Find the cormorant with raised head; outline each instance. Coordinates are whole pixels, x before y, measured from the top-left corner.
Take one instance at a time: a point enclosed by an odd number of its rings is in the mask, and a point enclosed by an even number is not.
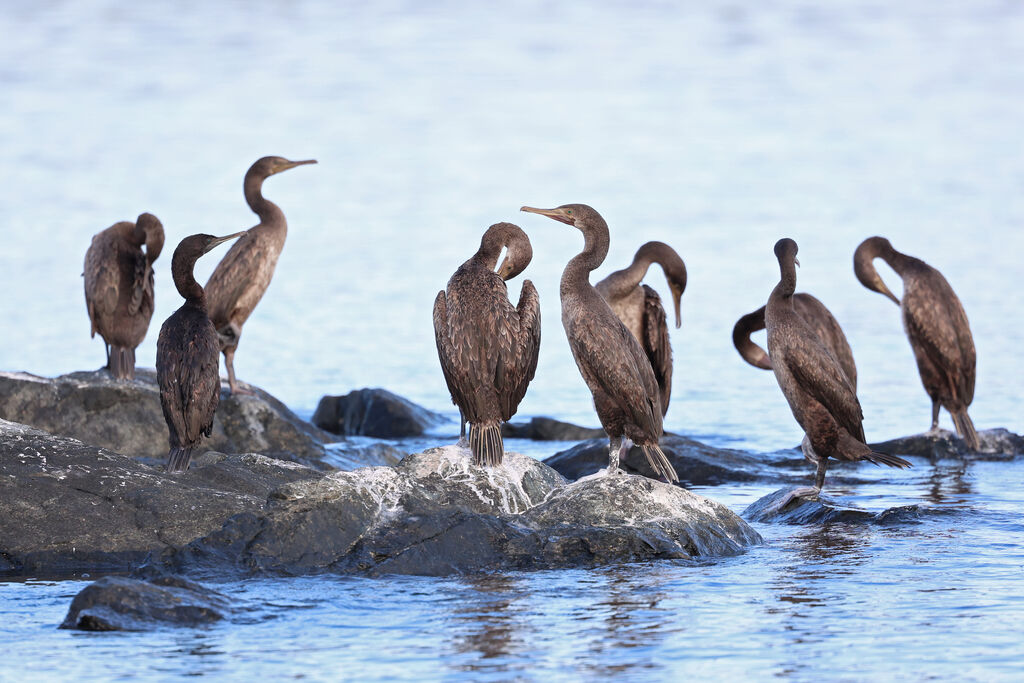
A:
[[[932,402],[931,432],[937,431],[939,408],[944,406],[952,418],[957,432],[971,450],[977,452],[980,448],[978,436],[967,410],[973,400],[976,374],[976,352],[967,317],[960,300],[941,273],[923,261],[895,250],[887,239],[877,236],[865,239],[854,252],[854,269],[856,277],[867,288],[883,294],[900,306],[904,328],[914,353],[922,383]],[[904,289],[902,302],[884,284],[873,263],[874,258],[881,258],[902,278]]]
[[[166,468],[168,472],[182,472],[188,469],[192,453],[203,437],[210,435],[220,394],[219,361],[220,347],[216,330],[208,315],[205,293],[194,277],[193,269],[198,258],[220,244],[245,234],[241,232],[223,237],[200,234],[187,237],[180,242],[173,254],[171,267],[174,284],[186,302],[164,322],[158,338],[156,366],[162,408],[169,431],[170,448]]]
[[[233,364],[243,325],[261,299],[270,283],[287,235],[287,223],[281,208],[262,196],[262,184],[267,177],[301,165],[318,163],[314,160],[291,161],[282,157],[268,156],[258,160],[249,168],[244,179],[244,196],[249,206],[260,219],[260,223],[248,230],[232,247],[212,273],[205,287],[210,317],[218,332],[228,375],[230,391],[234,394],[238,389]]]
[[[462,424],[460,443],[465,437],[465,421],[471,424],[469,444],[476,464],[492,466],[501,464],[504,451],[500,425],[514,415],[536,370],[541,333],[539,299],[536,289],[530,280],[523,281],[518,307],[511,304],[505,282],[521,273],[532,260],[532,248],[526,234],[515,224],[499,223],[489,227],[483,236],[478,251],[457,269],[447,284],[447,289],[439,292],[434,302],[433,317],[436,343],[443,373],[453,401],[459,407]],[[495,273],[496,264],[503,248],[507,248],[506,256]]]
[[[663,416],[667,411],[671,395],[673,360],[666,314],[658,294],[654,289],[641,283],[652,263],[658,263],[662,268],[671,291],[675,316],[675,327],[679,328],[681,324],[680,305],[681,296],[686,286],[687,274],[684,262],[673,248],[661,241],[649,241],[638,249],[629,267],[612,273],[596,284],[595,288],[606,301],[612,310],[640,343],[652,366],[660,390],[661,406]]]
[[[652,469],[668,482],[678,481],[678,476],[658,444],[663,430],[659,388],[650,363],[640,344],[590,283],[589,276],[606,258],[609,247],[608,225],[596,210],[584,204],[566,204],[550,210],[526,207],[521,210],[546,216],[579,229],[584,235],[585,243],[583,251],[569,261],[563,272],[560,285],[562,321],[576,363],[593,396],[596,412],[609,438],[609,474],[617,473],[619,461],[628,451],[630,441],[642,449]]]
[[[119,222],[95,235],[86,253],[83,273],[86,304],[91,324],[91,337],[99,332],[105,343],[108,369],[116,379],[134,379],[135,361],[135,350],[145,337],[154,309],[154,277],[153,264],[162,251],[164,240],[163,226],[155,216],[149,213],[140,214],[135,223],[125,221]]]
[[[796,420],[805,432],[802,447],[805,457],[817,466],[814,488],[793,491],[783,504],[793,496],[817,494],[823,486],[828,458],[856,461],[860,460],[897,467],[909,467],[910,463],[896,456],[873,451],[866,443],[862,422],[863,414],[853,386],[833,354],[826,347],[805,319],[794,311],[793,298],[796,284],[797,244],[792,239],[784,238],[776,243],[774,250],[780,269],[780,282],[772,291],[765,308],[769,355],[774,374]]]

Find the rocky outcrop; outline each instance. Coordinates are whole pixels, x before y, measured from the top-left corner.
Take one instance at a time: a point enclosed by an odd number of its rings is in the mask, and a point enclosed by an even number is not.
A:
[[[517,438],[550,441],[578,441],[605,437],[604,429],[583,427],[545,417],[534,417],[529,422],[502,423],[501,428],[503,438]]]
[[[1001,428],[979,431],[978,435],[981,448],[979,452],[973,452],[968,449],[964,441],[953,432],[945,430],[924,433],[873,444],[872,447],[883,452],[901,455],[914,455],[934,459],[965,457],[980,460],[1000,460],[1024,454],[1024,437]]]
[[[73,373],[52,379],[21,373],[0,372],[0,419],[33,426],[51,434],[65,436],[133,457],[164,459],[168,450],[168,432],[161,408],[155,371],[137,368],[135,380],[114,380],[106,370]],[[261,453],[272,457],[319,466],[325,453],[325,444],[337,439],[300,419],[277,399],[258,388],[241,383],[242,387],[252,393],[229,396],[223,391],[211,435],[202,445],[210,450],[231,453]]]
[[[322,396],[312,419],[313,423],[320,428],[333,433],[348,436],[362,435],[383,438],[419,436],[432,427],[445,422],[446,418],[386,390],[378,388],[366,388],[353,391],[343,396]]]
[[[736,553],[760,539],[745,523],[722,506],[684,490],[644,478],[627,476],[596,477],[568,485],[558,473],[532,458],[507,451],[501,468],[473,466],[469,452],[454,445],[408,456],[397,465],[326,474],[298,464],[255,455],[203,454],[184,475],[171,475],[135,459],[19,425],[0,422],[0,570],[12,574],[65,575],[94,570],[124,571],[145,561],[180,572],[199,569],[223,573],[256,571],[289,574],[318,572],[440,575],[488,570],[550,568],[665,558],[687,558]]]
[[[834,522],[880,524],[901,524],[918,521],[920,514],[919,506],[913,505],[896,507],[874,512],[859,508],[843,505],[825,496],[819,495],[814,497],[786,499],[792,488],[786,487],[765,496],[753,503],[744,510],[742,517],[750,522],[799,525],[829,523]]]
[[[159,626],[198,626],[220,621],[228,610],[228,602],[225,597],[198,584],[179,577],[167,576],[147,581],[133,578],[110,576],[90,584],[76,595],[60,628],[93,631],[135,631],[146,630]]]
[[[800,455],[794,453],[757,455],[730,449],[716,448],[681,436],[667,435],[662,437],[660,445],[679,476],[682,483],[692,485],[717,485],[729,482],[758,481],[788,481],[794,478],[793,468],[801,468],[804,461]],[[583,442],[547,458],[544,462],[570,480],[588,476],[608,466],[608,441],[604,437]],[[620,463],[620,467],[627,473],[656,477],[641,449],[634,446]]]

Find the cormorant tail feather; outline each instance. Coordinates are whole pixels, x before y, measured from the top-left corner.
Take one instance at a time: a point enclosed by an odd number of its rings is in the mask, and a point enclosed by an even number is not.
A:
[[[504,452],[503,442],[499,422],[489,424],[472,424],[470,428],[469,441],[475,465],[494,467],[502,463]]]
[[[166,467],[166,472],[171,473],[178,473],[187,471],[194,448],[192,447],[175,447],[170,449],[168,456]]]
[[[862,459],[870,462],[876,465],[883,464],[891,467],[906,468],[912,467],[911,463],[897,456],[872,450],[869,454],[863,456]]]
[[[135,361],[135,349],[127,347],[112,345],[109,351],[108,364],[108,368],[113,377],[117,379],[134,379]]]
[[[965,442],[970,451],[977,453],[980,449],[980,442],[972,420],[969,416],[966,408],[961,411],[951,414],[957,433]]]
[[[670,483],[674,483],[679,481],[678,475],[660,447],[656,444],[641,446],[649,464],[656,473]]]

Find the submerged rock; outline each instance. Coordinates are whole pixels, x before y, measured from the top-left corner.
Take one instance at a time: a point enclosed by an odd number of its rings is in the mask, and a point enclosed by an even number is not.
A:
[[[192,627],[212,623],[223,619],[227,609],[227,601],[225,597],[198,584],[179,577],[159,577],[148,581],[132,578],[111,576],[99,580],[89,585],[76,595],[60,628],[93,631],[139,631],[167,625]]]
[[[599,438],[604,438],[605,433],[603,429],[583,427],[545,417],[534,417],[529,422],[502,423],[501,428],[503,438],[519,438],[535,440],[566,441],[576,441]]]
[[[880,512],[872,512],[863,509],[842,505],[826,497],[819,495],[812,498],[793,498],[784,505],[780,505],[793,488],[786,487],[769,494],[754,502],[743,511],[742,517],[748,521],[762,523],[772,522],[785,524],[800,525],[836,522],[893,524],[918,521],[919,515],[918,506],[914,505],[890,508]]]
[[[0,372],[0,419],[33,426],[51,434],[64,436],[134,457],[164,459],[168,450],[168,432],[162,412],[155,371],[137,368],[135,380],[114,380],[106,370],[74,373],[50,379],[24,373]],[[297,416],[279,401],[261,389],[240,383],[253,394],[222,395],[215,418],[212,436],[203,442],[203,448],[230,453],[258,453],[318,466],[325,453],[325,444],[335,439]]]
[[[427,429],[447,421],[444,417],[386,390],[378,388],[366,388],[353,391],[343,396],[322,396],[312,419],[313,423],[326,431],[347,436],[362,435],[383,438],[422,435]]]
[[[736,450],[713,447],[681,436],[664,435],[659,443],[683,484],[698,485],[717,485],[728,482],[766,480],[787,480],[793,476],[783,468],[802,462],[796,458],[779,458],[775,456],[756,456]],[[587,441],[547,458],[544,462],[569,479],[578,479],[592,474],[608,466],[608,441],[605,437]],[[619,465],[626,473],[656,477],[641,449],[633,447]]]
[[[963,440],[953,432],[946,430],[918,434],[873,444],[872,447],[883,452],[901,455],[914,455],[934,459],[970,456],[973,459],[1003,459],[1024,454],[1024,437],[1002,428],[979,431],[978,436],[981,448],[979,452],[970,451]]]

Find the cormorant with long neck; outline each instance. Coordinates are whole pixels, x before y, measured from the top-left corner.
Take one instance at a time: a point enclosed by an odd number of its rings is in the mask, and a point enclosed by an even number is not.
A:
[[[922,383],[932,402],[931,432],[938,431],[939,406],[945,407],[952,417],[957,432],[971,450],[977,452],[980,448],[978,436],[967,410],[973,400],[976,374],[976,352],[966,313],[955,292],[940,272],[923,261],[895,250],[887,239],[875,236],[867,239],[858,246],[854,255],[854,269],[856,277],[866,288],[883,294],[900,306],[904,328],[914,353]],[[874,258],[882,258],[903,280],[904,289],[902,302],[884,284],[873,263]]]
[[[828,350],[833,354],[855,390],[857,385],[857,373],[852,351],[839,323],[825,306],[818,299],[807,293],[795,293],[792,298],[794,310],[809,326]],[[765,305],[761,308],[740,318],[734,326],[733,335],[734,346],[743,358],[751,365],[767,370],[772,370],[772,364],[767,352],[751,340],[751,334],[765,328]]]
[[[233,360],[244,324],[268,288],[287,235],[287,223],[283,212],[277,205],[263,197],[262,190],[263,181],[270,176],[301,165],[318,163],[314,160],[291,161],[282,157],[268,156],[258,160],[249,168],[244,179],[244,195],[249,206],[260,219],[260,223],[250,229],[232,247],[212,273],[205,287],[211,320],[217,329],[228,375],[230,391],[234,394],[238,389],[233,364]]]
[[[650,362],[660,389],[661,407],[663,415],[667,412],[670,399],[673,364],[672,353],[666,314],[656,290],[641,283],[652,263],[657,263],[662,267],[672,294],[676,329],[681,325],[680,304],[681,296],[686,286],[687,274],[684,262],[673,248],[660,241],[649,241],[637,250],[630,267],[614,272],[596,284],[595,288],[607,302],[612,310],[640,343]]]
[[[198,258],[220,244],[245,234],[240,232],[224,237],[199,234],[184,238],[173,252],[171,268],[174,284],[186,302],[164,322],[158,338],[156,366],[162,408],[169,431],[170,448],[166,468],[168,472],[182,472],[188,469],[192,453],[204,436],[210,435],[219,398],[220,384],[218,359],[220,350],[217,332],[208,315],[206,297],[203,289],[194,278],[194,266]]]
[[[149,213],[139,214],[136,223],[125,221],[119,222],[95,235],[86,253],[83,273],[86,304],[91,324],[91,337],[99,332],[104,341],[107,353],[107,368],[116,379],[134,379],[135,361],[135,350],[145,337],[154,309],[154,279],[153,264],[162,251],[164,240],[163,226],[155,216]]]
[[[522,272],[532,260],[532,248],[526,234],[513,223],[498,223],[487,228],[476,253],[456,270],[446,286],[436,297],[433,312],[435,339],[442,368],[453,402],[459,407],[462,424],[460,443],[465,437],[465,421],[471,424],[469,444],[476,464],[492,466],[501,464],[504,452],[500,424],[514,415],[536,371],[541,332],[539,297],[530,279],[523,282],[518,306],[512,307],[505,282]],[[499,256],[507,246],[507,254],[496,274],[495,267]]]
[[[873,451],[866,443],[862,422],[863,414],[853,386],[833,354],[826,347],[805,319],[794,310],[793,299],[796,283],[797,243],[785,237],[777,242],[774,249],[780,268],[780,282],[772,291],[765,308],[769,355],[774,374],[795,418],[806,433],[802,446],[806,458],[817,465],[814,489],[798,490],[790,495],[817,494],[822,488],[829,458],[857,461],[861,460],[897,467],[909,467],[910,463],[896,456]]]
[[[566,204],[550,210],[525,207],[521,210],[546,216],[579,229],[584,235],[585,243],[583,251],[569,261],[563,272],[560,285],[563,324],[576,363],[593,396],[597,414],[609,438],[609,474],[617,473],[619,461],[627,453],[630,440],[641,448],[653,470],[670,483],[678,480],[678,476],[658,444],[663,430],[659,388],[650,363],[640,344],[590,283],[589,276],[606,258],[609,247],[608,225],[596,210],[584,204]]]

